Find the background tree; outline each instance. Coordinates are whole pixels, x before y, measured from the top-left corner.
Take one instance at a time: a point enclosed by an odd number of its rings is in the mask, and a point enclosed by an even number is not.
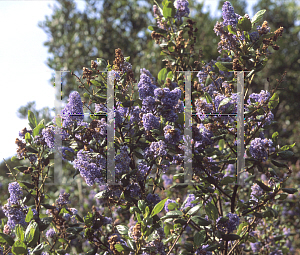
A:
[[[282,143],[289,144],[297,143],[294,148],[295,156],[291,160],[293,164],[296,162],[300,155],[300,141],[298,133],[300,129],[300,114],[299,110],[300,106],[299,98],[300,92],[300,86],[298,80],[298,74],[300,67],[300,50],[299,35],[300,29],[296,22],[300,20],[299,2],[293,1],[281,1],[261,0],[254,7],[254,13],[262,9],[266,9],[267,10],[263,17],[263,20],[268,20],[269,27],[274,30],[279,27],[284,27],[284,31],[282,37],[276,43],[280,48],[277,52],[269,57],[271,64],[266,66],[263,71],[257,74],[253,81],[253,85],[252,92],[258,92],[264,88],[264,84],[267,83],[267,77],[272,77],[269,82],[273,87],[276,83],[276,79],[280,79],[282,74],[286,71],[287,73],[282,88],[278,93],[280,98],[280,102],[274,112],[274,116],[277,122],[273,125],[269,131],[269,135],[277,131],[281,134]],[[275,52],[275,50],[270,51]]]
[[[153,1],[139,1],[135,0],[123,1],[86,1],[85,11],[81,12],[76,9],[76,5],[73,0],[57,0],[58,6],[53,6],[53,14],[38,25],[46,32],[49,38],[44,44],[52,56],[47,59],[47,65],[54,70],[59,70],[63,69],[74,70],[75,74],[79,76],[83,74],[82,65],[89,67],[91,59],[96,60],[99,56],[112,64],[115,48],[121,48],[125,56],[129,56],[135,73],[135,78],[139,77],[141,68],[146,66],[149,71],[155,75],[163,66],[161,60],[165,57],[160,55],[160,48],[151,38],[151,32],[148,28],[149,24],[157,25],[153,15]],[[300,93],[296,78],[296,72],[299,68],[299,27],[295,22],[299,17],[299,8],[294,1],[280,1],[260,0],[254,9],[254,13],[260,9],[267,9],[263,18],[269,21],[269,25],[272,29],[283,26],[285,30],[278,43],[282,50],[278,51],[275,58],[275,54],[270,56],[271,65],[265,68],[263,73],[259,74],[254,79],[249,93],[258,92],[265,87],[266,77],[273,77],[272,84],[280,77],[284,70],[288,71],[286,78],[284,89],[280,91],[280,103],[275,112],[275,117],[278,121],[269,132],[274,132],[283,127],[282,137],[290,144],[300,142],[296,132],[300,127],[299,122],[299,105],[297,97]],[[214,25],[221,17],[212,18],[210,14],[203,11],[203,4],[196,1],[189,1],[190,17],[195,18],[198,30],[196,33],[197,41],[194,52],[198,52],[201,46],[203,56],[201,60],[207,62],[218,57],[217,47],[218,39],[213,30]],[[28,108],[37,115],[37,119],[52,119],[53,115],[47,118],[50,109],[44,108],[39,111],[35,109],[35,105],[31,102],[19,108],[19,118],[27,118]],[[78,83],[70,73],[63,73],[63,92],[62,96],[64,103],[71,90],[78,90]],[[236,13],[243,15],[247,6],[246,1],[231,1]],[[218,10],[222,10],[223,0],[219,4]],[[299,155],[299,149],[295,148],[295,153]],[[53,87],[54,76],[50,80]]]
[[[140,74],[140,69],[146,66],[151,73],[157,74],[163,65],[161,61],[164,57],[160,55],[160,47],[151,39],[151,32],[148,28],[149,24],[156,25],[156,21],[153,16],[153,1],[139,1],[135,0],[125,1],[86,1],[85,11],[81,12],[76,9],[76,5],[73,0],[57,0],[58,6],[53,6],[53,13],[50,17],[46,16],[46,20],[38,23],[39,27],[43,29],[48,36],[49,40],[44,43],[49,52],[52,56],[47,59],[47,65],[54,70],[69,70],[74,71],[77,76],[81,76],[83,72],[82,65],[90,66],[90,60],[95,60],[99,57],[112,64],[116,48],[121,48],[125,56],[130,56],[130,63],[132,64],[136,79]],[[209,12],[204,13],[203,8],[203,3],[198,3],[195,1],[190,1],[190,8],[191,12],[190,17],[197,15],[197,20],[196,27],[199,29],[196,35],[198,43],[194,46],[197,53],[201,46],[203,54],[203,60],[207,61],[218,56],[216,48],[217,42],[213,29],[216,19],[211,18]],[[51,109],[44,108],[40,111],[36,110],[34,102],[30,102],[26,106],[19,107],[18,114],[18,118],[27,118],[27,113],[29,109],[36,114],[37,120],[44,118],[52,121],[53,115],[47,118],[46,115],[53,112],[55,108]],[[62,99],[65,103],[70,91],[78,89],[78,83],[74,77],[68,73],[62,73],[63,90]],[[49,81],[53,87],[54,82],[54,76]]]

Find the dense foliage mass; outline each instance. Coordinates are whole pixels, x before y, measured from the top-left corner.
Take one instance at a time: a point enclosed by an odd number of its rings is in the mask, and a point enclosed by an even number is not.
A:
[[[272,112],[280,101],[276,92],[281,80],[270,91],[248,94],[254,76],[266,67],[271,48],[278,50],[277,41],[284,31],[282,26],[272,33],[267,21],[257,26],[266,10],[261,10],[253,17],[237,15],[229,2],[225,2],[222,9],[223,22],[217,22],[213,30],[220,39],[217,50],[224,55],[208,63],[200,62],[201,52],[196,54],[194,48],[196,42],[194,21],[188,18],[190,5],[187,0],[164,1],[161,6],[152,6],[157,25],[149,26],[153,40],[162,48],[161,54],[165,56],[166,66],[155,77],[145,68],[140,70],[139,82],[135,80],[129,57],[124,57],[121,49],[116,49],[113,65],[106,65],[105,71],[99,69],[99,64],[104,60],[91,61],[91,70],[84,67],[82,78],[75,76],[80,84],[78,89],[84,89],[83,97],[89,98],[89,106],[94,105],[89,121],[85,121],[81,96],[78,91],[71,91],[68,102],[59,116],[45,125],[43,120],[38,124],[33,113],[28,110],[29,130],[25,128],[19,133],[17,156],[14,160],[28,159],[29,165],[15,166],[16,173],[10,169],[13,180],[8,186],[9,198],[2,208],[4,215],[0,234],[1,254],[140,254],[145,255],[168,254],[290,254],[296,251],[293,236],[297,235],[299,221],[292,221],[299,213],[299,204],[291,202],[283,207],[282,200],[297,198],[296,189],[287,185],[292,170],[283,162],[294,155],[290,149],[296,144],[280,146],[277,131],[269,139],[263,132],[275,122]],[[47,183],[53,176],[55,152],[59,152],[63,160],[72,162],[74,170],[73,178],[79,180],[78,192],[71,184],[49,196]],[[237,149],[239,145],[237,138],[237,104],[245,97],[247,102],[244,106],[245,167],[243,184],[237,184]],[[120,185],[107,184],[107,154],[108,144],[106,135],[109,128],[107,115],[115,120],[115,178]],[[190,78],[192,83],[192,103],[193,121],[191,127],[193,137],[184,136],[185,110],[185,87]],[[185,183],[184,166],[188,144],[192,144],[193,176],[191,183]],[[113,77],[115,100],[115,113],[106,107],[108,82]],[[245,71],[245,96],[236,93],[238,71]],[[85,208],[75,200],[77,196],[88,204]],[[61,138],[62,146],[57,145],[57,137]],[[195,71],[188,78],[185,71]],[[139,91],[134,90],[136,83]]]

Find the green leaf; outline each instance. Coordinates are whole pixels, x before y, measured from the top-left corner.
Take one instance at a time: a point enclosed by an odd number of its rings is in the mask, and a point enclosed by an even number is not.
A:
[[[165,34],[168,32],[166,30],[162,29],[157,26],[148,26],[148,29],[152,31],[156,31],[154,32],[161,34]]]
[[[11,252],[12,250],[12,253],[17,255],[20,254],[20,255],[22,254],[26,254],[28,253],[26,244],[24,242],[20,241],[16,241],[12,247]]]
[[[218,112],[220,108],[221,107],[229,103],[232,99],[229,97],[228,98],[224,98],[220,103],[218,108]]]
[[[138,203],[138,207],[143,214],[145,213],[145,208],[146,206],[145,201],[141,200],[139,200]]]
[[[173,18],[175,16],[176,12],[176,10],[172,2],[170,1],[166,2],[166,3],[163,8],[163,15],[166,19],[171,18]]]
[[[271,97],[269,101],[268,106],[271,110],[275,108],[276,108],[276,107],[279,103],[279,95],[275,92],[272,97]]]
[[[178,217],[183,216],[183,212],[178,210],[174,210],[176,211],[171,211],[166,214],[166,215],[161,218],[161,219],[174,218],[180,218]]]
[[[231,184],[235,183],[236,181],[236,177],[233,177],[227,176],[225,177],[221,180],[220,185],[226,185],[230,183]]]
[[[232,34],[235,34],[236,36],[236,33],[231,25],[228,25],[227,27],[229,32]]]
[[[227,71],[225,72],[230,71],[222,64],[220,63],[222,62],[216,62],[215,64],[219,69],[221,71]]]
[[[124,245],[120,244],[115,244],[114,246],[118,252],[127,251],[132,251],[130,248]]]
[[[273,189],[267,186],[263,183],[257,180],[255,181],[260,187],[260,188],[264,189],[263,190],[268,192],[273,190]]]
[[[75,217],[78,221],[84,223],[84,221],[82,217],[80,215],[76,214]]]
[[[121,235],[127,235],[128,233],[128,227],[123,225],[117,225],[116,227],[118,231]]]
[[[29,110],[28,111],[28,119],[30,127],[33,129],[37,126],[37,121],[35,117],[33,112]]]
[[[35,136],[39,135],[40,130],[44,128],[45,128],[44,124],[40,124],[34,128],[33,133],[33,137],[37,137]]]
[[[44,208],[49,209],[55,209],[56,207],[57,206],[53,206],[48,204],[41,204]]]
[[[40,243],[39,245],[35,247],[32,251],[32,254],[35,254],[40,255],[42,252],[44,248],[43,243]]]
[[[165,199],[156,204],[153,209],[151,213],[151,217],[152,217],[158,214],[163,208],[168,198],[165,198]]]
[[[250,19],[246,18],[247,17],[242,17],[242,18],[238,20],[238,24],[237,26],[240,30],[245,31],[250,31],[252,27],[252,25]]]
[[[222,235],[222,239],[225,241],[231,241],[240,239],[240,236],[235,234],[225,234],[227,235]]]
[[[7,235],[3,233],[0,233],[0,237],[4,240],[5,240],[6,243],[11,246],[14,244],[14,241],[12,237]]]
[[[285,200],[287,198],[288,194],[280,194],[275,196],[275,200],[278,200],[276,199],[281,200]]]
[[[255,22],[256,24],[259,20],[260,22],[260,20],[266,11],[265,9],[258,11],[253,17],[251,20],[252,26],[252,28]]]
[[[133,151],[133,154],[139,159],[144,159],[143,155],[139,152],[137,151]]]
[[[197,247],[203,244],[206,238],[206,232],[205,230],[201,230],[203,231],[196,232],[194,236],[194,243],[196,247],[197,245]]]
[[[195,206],[188,211],[187,214],[192,216],[195,215],[198,211],[200,209],[201,205],[197,205]]]
[[[197,225],[202,226],[207,226],[211,224],[210,222],[203,218],[198,216],[194,216],[190,218],[192,219],[191,220],[197,224]]]
[[[162,81],[163,83],[165,81],[167,74],[167,70],[168,69],[164,68],[163,69],[162,68],[158,74],[158,80]]]
[[[289,169],[288,165],[284,163],[279,162],[275,160],[271,159],[272,164],[273,164],[278,167],[284,167],[288,169]]]
[[[204,92],[204,95],[206,99],[207,103],[213,104],[212,103],[212,99],[210,95],[206,92]]]
[[[286,151],[282,151],[277,153],[277,156],[279,156],[283,159],[287,159],[291,158],[294,154],[294,152],[287,150]]]
[[[18,240],[23,241],[24,241],[24,234],[23,227],[19,224],[17,224],[15,228],[15,233],[18,239]]]
[[[92,225],[93,218],[93,214],[91,212],[87,212],[89,213],[84,217],[84,222],[88,227]]]
[[[33,221],[31,221],[29,225],[27,227],[25,233],[25,242],[29,245],[27,246],[33,247],[35,246],[39,238],[40,233],[39,228],[37,223]]]
[[[291,145],[286,145],[280,148],[281,151],[285,151],[290,149],[294,147],[296,143],[295,143]]]
[[[15,170],[19,170],[17,171],[23,172],[29,168],[26,166],[19,166],[12,168]]]
[[[213,243],[213,244],[208,246],[208,247],[205,248],[207,252],[208,251],[213,251],[221,247],[222,247],[222,245],[218,243]]]
[[[237,235],[240,235],[242,231],[245,231],[247,225],[248,227],[249,223],[248,222],[244,222],[240,224],[237,231]]]
[[[35,186],[33,184],[23,181],[19,183],[21,187],[26,187],[24,188],[33,189]]]
[[[272,139],[275,143],[279,135],[279,133],[277,131],[273,133],[272,135]]]
[[[26,222],[30,222],[31,220],[32,218],[33,220],[33,213],[31,207],[30,209],[29,207],[28,212],[25,219]]]
[[[134,104],[135,100],[128,100],[130,101],[126,101],[122,103],[122,106],[125,107],[132,107]]]
[[[282,192],[283,191],[289,194],[293,194],[297,192],[298,190],[294,188],[282,188]]]
[[[32,141],[30,133],[26,133],[25,136],[26,143],[27,142],[31,142]]]
[[[205,206],[205,211],[208,216],[208,218],[213,220],[215,221],[218,217],[218,212],[216,207],[210,202],[206,205]]]

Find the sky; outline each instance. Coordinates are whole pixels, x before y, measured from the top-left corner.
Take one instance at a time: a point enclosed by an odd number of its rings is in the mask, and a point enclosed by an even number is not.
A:
[[[49,18],[53,11],[48,5],[58,5],[56,1],[46,1],[42,0],[36,1],[25,0],[27,1],[1,0],[0,5],[1,42],[0,53],[1,95],[0,106],[2,110],[2,119],[0,127],[1,140],[0,153],[0,162],[16,154],[17,146],[15,143],[16,138],[19,138],[19,132],[25,127],[29,128],[27,119],[19,119],[17,116],[17,110],[31,101],[35,101],[37,111],[48,106],[50,109],[54,107],[55,91],[48,81],[56,74],[46,64],[47,57],[51,57],[43,43],[48,39],[46,33],[37,25],[39,21],[44,21],[46,14]],[[211,13],[216,13],[216,9],[218,5],[218,0],[205,0],[205,12],[210,5]],[[257,0],[248,1],[247,11],[251,18],[253,14],[251,6],[255,4]],[[84,1],[76,0],[77,8],[83,11],[85,5]]]

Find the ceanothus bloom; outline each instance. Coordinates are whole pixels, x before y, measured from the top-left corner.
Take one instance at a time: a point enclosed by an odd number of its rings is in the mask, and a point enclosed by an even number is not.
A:
[[[270,139],[264,138],[266,139],[256,138],[255,139],[251,141],[249,150],[252,157],[265,162],[268,158],[268,155],[266,149],[267,147],[271,147],[273,144],[273,143]]]
[[[155,86],[152,82],[152,77],[149,77],[150,72],[147,70],[145,70],[141,69],[140,81],[139,81],[138,85],[139,91],[139,95],[140,99],[144,99],[148,97],[149,96],[154,96],[154,89],[156,89],[156,84]]]
[[[158,129],[160,124],[159,122],[159,118],[155,116],[151,113],[146,113],[148,114],[144,114],[142,119],[143,123],[143,125],[146,131],[148,131],[152,129]]]
[[[19,184],[18,182],[11,182],[13,183],[9,183],[8,188],[8,190],[10,194],[10,202],[13,204],[18,204],[18,202],[22,197],[23,194],[22,189]]]
[[[104,175],[102,171],[106,170],[106,159],[101,155],[97,155],[97,157],[96,158],[92,158],[91,154],[89,152],[82,149],[77,153],[77,157],[74,161],[74,168],[79,170],[80,174],[85,180],[88,186],[92,186],[95,183],[102,183],[104,180]]]
[[[219,217],[216,222],[217,224],[217,229],[220,231],[230,233],[234,231],[237,227],[239,224],[239,220],[240,220],[238,215],[237,214],[229,213],[226,215],[228,218],[228,220],[222,221],[220,221],[222,217]]]
[[[182,20],[182,17],[188,17],[188,16],[190,13],[190,11],[188,7],[189,6],[189,2],[186,0],[176,0],[174,3],[174,5],[177,10],[176,15],[175,13],[175,18],[179,19],[177,20]]]
[[[232,26],[236,26],[237,24],[237,20],[236,15],[232,6],[230,2],[226,1],[223,5],[222,9],[223,23],[224,26],[230,25]]]

